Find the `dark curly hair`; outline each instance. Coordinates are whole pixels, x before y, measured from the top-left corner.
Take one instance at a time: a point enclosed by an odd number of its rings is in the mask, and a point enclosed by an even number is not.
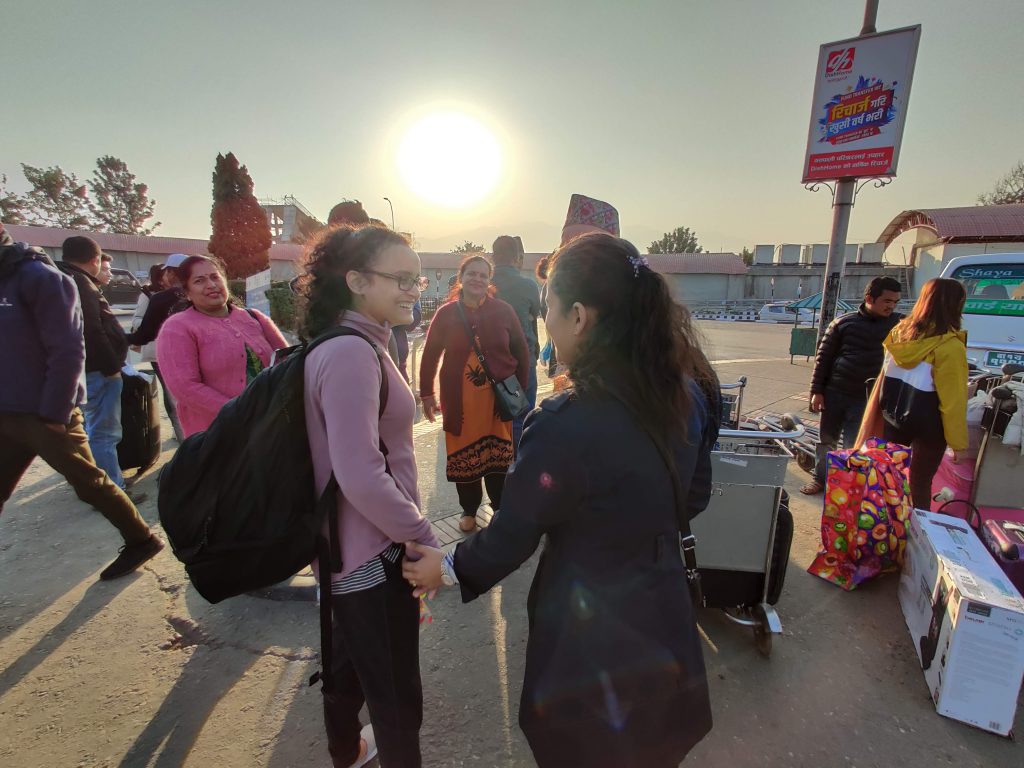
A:
[[[363,225],[343,224],[323,230],[309,245],[304,266],[304,272],[296,281],[294,289],[302,298],[302,319],[299,334],[304,341],[310,340],[339,323],[344,312],[353,307],[353,296],[345,277],[349,271],[369,269],[381,250],[391,245],[410,246],[407,236],[392,230],[381,224],[370,223]]]
[[[711,404],[718,402],[718,380],[701,348],[697,331],[692,325],[688,310],[674,300],[663,277],[649,268],[632,243],[609,234],[593,233],[576,238],[553,254],[548,269],[548,286],[566,309],[577,302],[596,311],[597,323],[582,341],[569,371],[576,392],[611,393],[612,379],[616,390],[648,428],[666,438],[685,432],[692,401],[687,379],[695,380]]]

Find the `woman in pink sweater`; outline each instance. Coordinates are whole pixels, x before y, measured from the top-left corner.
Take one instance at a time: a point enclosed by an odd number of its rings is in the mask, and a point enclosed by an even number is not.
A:
[[[412,433],[416,405],[411,390],[387,352],[392,325],[408,325],[426,279],[420,277],[420,260],[403,236],[380,225],[342,225],[326,231],[312,244],[306,272],[299,283],[306,302],[302,334],[310,340],[341,324],[359,332],[326,340],[309,353],[305,362],[305,413],[318,496],[323,493],[333,473],[339,487],[337,512],[342,566],[331,574],[331,585],[321,585],[322,600],[331,600],[332,632],[330,683],[325,682],[323,696],[329,750],[335,767],[361,766],[378,752],[382,768],[416,768],[420,765],[419,730],[422,719],[422,692],[419,668],[419,604],[401,573],[402,541],[436,542],[429,523],[421,514]],[[361,728],[358,714],[365,701],[373,727]]]
[[[191,306],[184,311],[169,317],[161,327],[157,340],[157,361],[167,387],[176,402],[179,420],[185,437],[207,429],[223,405],[242,392],[249,380],[270,363],[273,351],[289,345],[271,319],[260,312],[237,307],[230,298],[225,274],[219,263],[205,256],[190,256],[176,269],[181,285]]]

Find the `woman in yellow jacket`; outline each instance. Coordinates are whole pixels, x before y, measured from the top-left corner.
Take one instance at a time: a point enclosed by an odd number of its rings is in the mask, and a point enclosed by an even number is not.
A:
[[[912,313],[893,329],[884,343],[886,352],[881,375],[877,382],[862,424],[858,446],[869,436],[881,434],[886,440],[912,447],[910,475],[911,497],[916,508],[930,508],[930,487],[947,445],[954,451],[954,461],[960,461],[969,444],[966,418],[967,384],[966,333],[961,330],[961,317],[967,294],[961,283],[951,279],[937,278],[926,283]]]

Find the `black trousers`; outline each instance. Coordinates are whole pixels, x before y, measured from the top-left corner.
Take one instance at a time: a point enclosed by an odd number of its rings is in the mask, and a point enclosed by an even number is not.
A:
[[[412,587],[401,577],[401,562],[383,562],[388,580],[377,587],[343,595],[332,595],[332,689],[323,691],[323,704],[329,751],[335,768],[347,768],[357,759],[360,746],[360,708],[366,702],[378,747],[379,763],[383,768],[419,768],[421,762],[419,731],[422,721],[422,692],[419,664],[419,600],[412,595]]]
[[[915,435],[908,430],[898,428],[886,422],[884,426],[884,438],[888,441],[892,441],[911,448],[910,483],[912,502],[915,507],[926,510],[931,509],[931,485],[943,458],[946,447],[944,438],[933,436],[929,437]]]
[[[475,517],[478,509],[482,502],[483,494],[483,486],[486,485],[487,493],[492,507],[496,512],[500,507],[506,474],[504,472],[484,475],[483,481],[479,480],[456,483],[459,502],[465,516]]]

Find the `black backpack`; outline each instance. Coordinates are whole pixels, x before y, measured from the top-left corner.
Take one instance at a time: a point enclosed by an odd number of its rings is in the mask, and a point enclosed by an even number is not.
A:
[[[284,581],[308,565],[319,551],[330,555],[332,571],[341,570],[336,509],[338,485],[333,473],[323,494],[317,499],[305,418],[304,397],[304,364],[307,353],[323,342],[339,336],[356,336],[371,344],[381,365],[380,413],[384,410],[388,396],[387,376],[379,348],[360,332],[346,327],[332,328],[309,343],[277,352],[285,358],[260,372],[239,396],[225,404],[208,429],[187,438],[160,474],[158,500],[159,517],[176,557],[183,563],[196,590],[211,603]],[[330,546],[325,549],[320,534],[325,516],[329,520]]]

